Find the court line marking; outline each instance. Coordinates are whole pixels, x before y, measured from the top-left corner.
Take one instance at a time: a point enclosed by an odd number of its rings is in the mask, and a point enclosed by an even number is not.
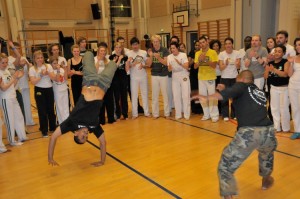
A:
[[[226,137],[231,138],[233,138],[233,136],[231,136],[221,133],[211,130],[201,127],[195,125],[182,122],[171,118],[172,119],[167,119],[169,120],[180,123],[193,127],[200,129],[216,134]],[[285,155],[286,155],[300,159],[300,156],[292,154],[282,151],[278,150],[276,150],[274,151]]]
[[[113,159],[127,168],[140,176],[156,186],[164,191],[170,195],[177,199],[182,199],[181,197],[169,190],[155,181],[145,175],[139,171],[130,166],[116,157],[111,154],[107,152],[106,151],[107,156],[111,157]],[[88,140],[87,141],[87,142],[96,148],[100,150],[100,147]]]

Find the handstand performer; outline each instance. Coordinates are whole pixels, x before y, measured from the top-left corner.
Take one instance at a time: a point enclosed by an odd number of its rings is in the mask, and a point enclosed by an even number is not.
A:
[[[52,135],[49,142],[48,151],[48,163],[53,166],[58,165],[58,164],[53,158],[56,141],[59,136],[70,131],[74,131],[74,141],[78,144],[84,144],[88,137],[88,132],[93,132],[98,139],[100,143],[101,155],[101,160],[91,164],[94,166],[100,166],[105,163],[106,153],[106,146],[104,134],[99,122],[99,112],[103,102],[103,98],[107,90],[110,86],[112,79],[117,68],[116,63],[112,61],[108,63],[103,71],[99,74],[98,74],[95,66],[93,54],[90,52],[86,52],[83,59],[83,75],[82,92],[80,97],[74,108],[67,119],[58,126]]]

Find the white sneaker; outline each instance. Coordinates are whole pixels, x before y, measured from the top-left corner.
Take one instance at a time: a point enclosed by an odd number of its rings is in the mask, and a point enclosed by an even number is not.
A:
[[[12,146],[20,146],[24,144],[21,142],[13,142],[9,144]]]
[[[214,123],[218,122],[219,119],[217,118],[213,119],[212,120],[213,124]]]
[[[44,138],[48,138],[50,136],[46,135],[41,136]]]
[[[201,120],[201,121],[205,121],[210,119],[210,117],[205,117],[203,116]]]
[[[19,142],[24,142],[30,139],[26,136],[25,138],[21,139],[19,139]]]
[[[8,151],[7,150],[5,147],[1,147],[0,149],[0,153],[4,153]]]
[[[230,120],[229,119],[228,117],[224,117],[224,119],[222,119],[226,122]]]

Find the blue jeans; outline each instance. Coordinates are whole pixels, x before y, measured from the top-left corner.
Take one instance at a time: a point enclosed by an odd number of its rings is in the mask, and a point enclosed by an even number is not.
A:
[[[106,65],[104,70],[99,74],[97,72],[95,65],[93,53],[88,51],[89,52],[86,52],[83,58],[83,79],[82,86],[97,86],[99,87],[106,92],[108,88],[109,88],[115,73],[117,66],[115,62],[111,61]]]

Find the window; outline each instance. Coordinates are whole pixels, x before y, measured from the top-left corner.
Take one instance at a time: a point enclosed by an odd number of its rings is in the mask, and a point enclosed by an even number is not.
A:
[[[112,16],[115,17],[131,17],[131,0],[111,0],[110,3]]]

